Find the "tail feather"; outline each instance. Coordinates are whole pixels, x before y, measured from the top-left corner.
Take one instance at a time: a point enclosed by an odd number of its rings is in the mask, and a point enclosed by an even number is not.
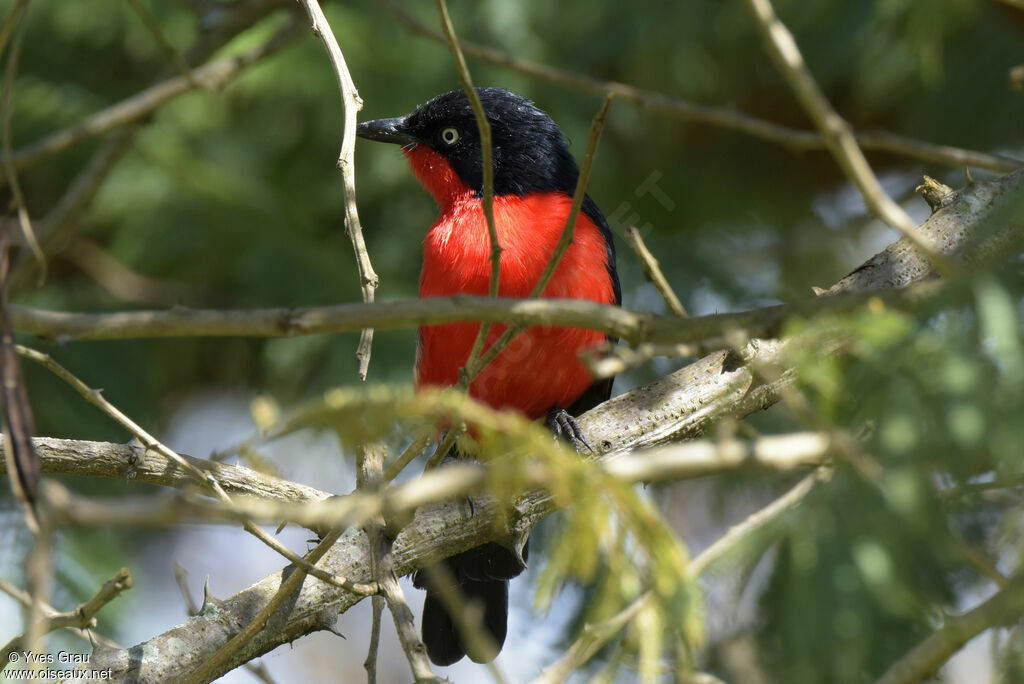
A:
[[[456,663],[464,657],[465,651],[457,632],[457,628],[435,593],[428,590],[423,608],[422,623],[422,636],[430,660],[437,665],[446,666]]]
[[[448,612],[439,596],[439,592],[426,581],[425,573],[416,573],[414,585],[427,590],[422,619],[422,637],[431,661],[438,665],[451,665],[467,654],[475,662],[489,662],[503,646],[507,632],[508,600],[508,580],[522,572],[524,564],[515,553],[498,544],[490,543],[448,558],[442,562],[454,582],[451,588],[458,590],[466,603],[483,605],[483,625],[496,648],[493,652],[479,653],[463,637],[457,623]]]

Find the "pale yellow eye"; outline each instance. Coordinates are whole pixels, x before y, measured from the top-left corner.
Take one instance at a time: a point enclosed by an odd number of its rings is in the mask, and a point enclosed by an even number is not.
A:
[[[453,145],[458,141],[460,136],[458,130],[453,127],[449,127],[442,130],[441,134],[441,138],[444,143],[448,145]]]

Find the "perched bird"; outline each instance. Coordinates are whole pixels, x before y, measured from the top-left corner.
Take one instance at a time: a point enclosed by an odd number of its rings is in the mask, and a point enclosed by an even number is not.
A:
[[[439,95],[402,117],[363,122],[357,134],[366,139],[400,144],[417,179],[436,201],[441,214],[425,236],[419,296],[487,295],[490,276],[490,239],[482,207],[483,185],[482,149],[477,123],[466,93],[460,90]],[[551,258],[566,222],[579,171],[561,130],[547,114],[524,97],[500,88],[477,88],[492,131],[494,214],[500,252],[500,297],[528,297]],[[603,343],[603,333],[579,328],[533,326],[517,337],[469,384],[469,395],[498,409],[515,409],[532,419],[545,418],[552,430],[579,445],[583,438],[572,417],[609,398],[612,379],[595,382],[579,358],[580,351]],[[621,298],[611,231],[598,206],[587,196],[576,222],[574,239],[541,296],[590,300],[605,304],[620,304]],[[444,560],[465,599],[484,604],[483,623],[500,649],[507,632],[508,581],[525,568],[525,556],[494,542]],[[416,387],[455,385],[477,335],[480,323],[455,323],[420,327],[415,370]],[[457,627],[423,577],[415,577],[415,585],[428,590],[422,618],[422,636],[432,662],[450,665],[468,653]],[[486,350],[506,328],[496,324],[488,334]],[[479,663],[488,656],[470,651],[470,657]]]

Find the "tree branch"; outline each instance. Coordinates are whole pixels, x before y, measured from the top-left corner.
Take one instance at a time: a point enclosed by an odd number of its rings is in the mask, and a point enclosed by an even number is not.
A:
[[[83,640],[90,643],[99,645],[106,648],[122,648],[116,642],[98,633],[93,629],[85,629],[73,626],[66,626],[62,628]],[[25,607],[30,607],[32,603],[31,595],[0,577],[0,591],[14,599]],[[40,606],[43,616],[51,617],[62,613],[46,602]]]
[[[723,335],[725,331],[738,330],[750,337],[773,337],[785,321],[794,317],[809,317],[825,312],[844,312],[859,308],[874,297],[895,308],[908,308],[937,292],[938,288],[921,286],[915,289],[872,293],[855,292],[829,297],[818,297],[737,313],[711,315],[686,319],[634,311],[584,300],[566,299],[527,300],[463,295],[418,299],[400,299],[319,307],[217,310],[178,307],[168,310],[132,311],[98,314],[63,312],[11,306],[11,318],[16,330],[65,343],[71,341],[174,337],[289,337],[322,333],[355,332],[369,325],[380,330],[464,321],[510,323],[517,326],[550,325],[591,328],[633,343],[651,342],[668,344],[695,341]]]
[[[329,332],[357,331],[366,327],[396,328],[462,321],[487,321],[526,325],[563,325],[596,329],[631,342],[676,343],[698,341],[737,332],[753,337],[777,336],[782,324],[791,317],[810,317],[825,311],[840,312],[856,309],[876,297],[886,305],[898,308],[914,306],[938,287],[934,282],[907,288],[934,275],[930,265],[905,238],[895,242],[826,291],[835,297],[820,297],[744,312],[682,319],[632,311],[582,300],[516,300],[466,296],[401,300],[322,307],[243,310],[203,310],[176,308],[165,311],[141,311],[94,314],[49,311],[11,306],[14,329],[61,341],[161,337],[221,336],[281,337]],[[976,182],[951,196],[920,228],[944,254],[959,254],[967,245],[973,227],[982,222],[1001,201],[1024,188],[1024,169],[990,181]],[[1010,244],[1024,235],[1024,217],[1017,211],[1006,216],[996,246]],[[963,256],[968,263],[991,247],[984,247]]]
[[[88,498],[74,495],[62,486],[48,480],[43,487],[57,523],[90,526],[164,526],[185,522],[250,521],[265,524],[292,522],[312,530],[360,528],[373,524],[374,519],[385,514],[391,523],[410,519],[418,508],[487,493],[488,468],[478,463],[464,463],[431,470],[421,478],[377,492],[360,490],[322,502],[292,502],[246,499],[225,501],[175,496],[120,496],[113,499]],[[699,440],[621,454],[621,449],[600,459],[603,475],[632,483],[672,482],[757,468],[781,471],[823,465],[834,444],[826,433],[795,433],[761,438],[752,442]],[[524,472],[527,486],[545,490],[556,474],[550,466],[535,463]]]
[[[640,261],[646,277],[654,286],[662,297],[671,312],[677,317],[684,318],[689,316],[681,302],[671,287],[660,267],[659,263],[647,247],[639,231],[635,227],[631,226],[626,229],[624,237]]]
[[[1018,574],[991,597],[973,609],[961,615],[949,616],[945,619],[941,628],[926,638],[894,664],[877,680],[875,684],[911,684],[924,681],[938,669],[970,640],[987,629],[1003,626],[1019,622],[1024,614],[1024,574]]]
[[[40,457],[42,473],[112,478],[183,489],[195,486],[195,480],[173,461],[155,450],[148,449],[138,442],[125,444],[48,438],[34,438],[33,443]],[[296,503],[321,501],[330,498],[331,494],[303,485],[246,468],[180,455],[196,469],[210,473],[227,493],[264,500]],[[0,462],[0,474],[7,475],[6,465]],[[0,440],[0,449],[6,448]]]
[[[670,97],[662,93],[640,89],[620,82],[606,81],[508,55],[492,47],[461,41],[462,50],[467,54],[488,63],[518,72],[580,92],[602,96],[611,94],[652,111],[676,117],[689,122],[723,128],[781,145],[794,151],[827,149],[826,138],[819,132],[791,128],[740,112],[733,108],[703,104]],[[1022,160],[921,141],[884,131],[863,131],[856,134],[857,143],[864,149],[885,152],[946,166],[982,168],[1002,173],[1012,172],[1024,165]],[[378,0],[409,32],[439,42],[445,41],[442,36],[420,22],[391,0]]]
[[[45,614],[40,624],[35,626],[35,631],[39,636],[61,628],[92,629],[95,625],[95,616],[104,606],[116,598],[124,591],[133,587],[132,576],[126,568],[121,568],[116,575],[105,583],[93,598],[81,604],[71,612]],[[10,663],[15,661],[10,660],[9,656],[12,652],[26,650],[26,634],[20,634],[7,643],[0,651],[0,672]],[[47,613],[47,605],[43,610]]]
[[[811,74],[791,33],[776,15],[769,0],[748,0],[748,5],[762,35],[766,46],[781,75],[788,82],[796,97],[825,139],[826,146],[849,181],[857,187],[870,211],[884,222],[898,230],[921,250],[940,273],[947,276],[952,274],[951,265],[931,241],[922,235],[906,211],[892,200],[882,187],[858,145],[850,125],[833,108]]]
[[[176,681],[199,665],[203,652],[237,638],[237,625],[248,624],[252,611],[258,608],[263,629],[245,630],[245,643],[230,659],[204,669],[203,677],[193,681],[207,681],[258,655],[309,632],[332,627],[337,613],[346,611],[363,597],[317,581],[306,583],[298,595],[291,597],[291,612],[284,616],[264,608],[276,599],[282,582],[297,570],[290,566],[231,598],[218,603],[216,615],[205,612],[141,646],[154,656],[141,662],[129,656],[130,649],[95,654],[88,667],[94,669],[114,668],[115,678],[131,674],[145,680]],[[435,486],[433,480],[464,482],[464,478],[451,476],[466,470],[480,475],[469,479],[476,489],[486,484],[485,468],[466,464],[440,469],[385,494],[393,499],[389,504],[364,509],[363,517],[349,520],[352,525],[322,561],[322,570],[368,583],[374,580],[369,543],[358,525],[384,509],[396,517],[415,509],[415,516],[396,538],[392,549],[393,570],[398,577],[435,562],[438,557],[455,553],[507,534],[516,535],[514,529],[526,529],[555,509],[555,502],[546,492],[533,491],[514,502],[510,528],[497,527],[503,508],[491,500],[476,500],[473,514],[467,518],[460,503],[434,504],[429,503],[474,491],[461,485],[448,488]],[[829,445],[813,436],[767,438],[747,447],[739,443],[697,442],[666,447],[655,452],[614,458],[604,466],[610,474],[623,478],[650,480],[701,476],[722,470],[767,463],[783,466],[819,464]],[[141,517],[79,518],[85,524],[120,522],[146,522]],[[610,445],[610,453],[620,453],[628,447],[621,442]],[[581,421],[600,420],[600,413],[590,412]],[[170,644],[194,645],[168,652]],[[151,514],[155,502],[147,501]],[[64,506],[64,514],[76,509]]]
[[[152,86],[118,103],[93,114],[80,123],[51,134],[40,140],[13,151],[9,158],[15,169],[23,170],[86,139],[143,119],[169,101],[200,86],[212,90],[219,90],[247,67],[297,41],[303,35],[296,24],[290,24],[266,42],[244,53],[205,64],[190,70],[189,76],[179,75]]]

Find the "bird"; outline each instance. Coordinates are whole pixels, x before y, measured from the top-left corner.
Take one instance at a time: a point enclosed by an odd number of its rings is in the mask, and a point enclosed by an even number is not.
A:
[[[356,135],[369,140],[399,144],[416,178],[436,202],[440,215],[425,234],[419,288],[420,298],[488,294],[491,274],[491,244],[482,204],[484,191],[482,145],[476,118],[465,90],[458,89],[434,97],[405,116],[362,122]],[[568,217],[579,170],[563,132],[550,116],[527,98],[503,88],[483,87],[475,89],[491,127],[493,164],[493,216],[500,249],[499,297],[528,298],[553,254]],[[608,338],[601,332],[580,328],[532,326],[513,339],[468,385],[469,396],[496,409],[512,409],[531,419],[544,419],[553,432],[583,450],[588,446],[574,418],[611,397],[612,377],[596,381],[580,359],[580,352],[603,344]],[[598,205],[586,195],[576,222],[573,240],[541,296],[590,300],[603,304],[622,304],[612,232]],[[492,542],[443,560],[464,599],[483,604],[483,625],[500,651],[507,633],[508,582],[524,570],[529,547],[517,551]],[[456,386],[481,324],[460,322],[419,327],[414,380],[416,388]],[[467,655],[476,662],[488,662],[496,652],[477,652],[463,640],[457,626],[423,572],[415,575],[414,586],[427,590],[420,631],[430,659],[437,665],[451,665]],[[507,327],[494,324],[484,343],[487,350]]]

